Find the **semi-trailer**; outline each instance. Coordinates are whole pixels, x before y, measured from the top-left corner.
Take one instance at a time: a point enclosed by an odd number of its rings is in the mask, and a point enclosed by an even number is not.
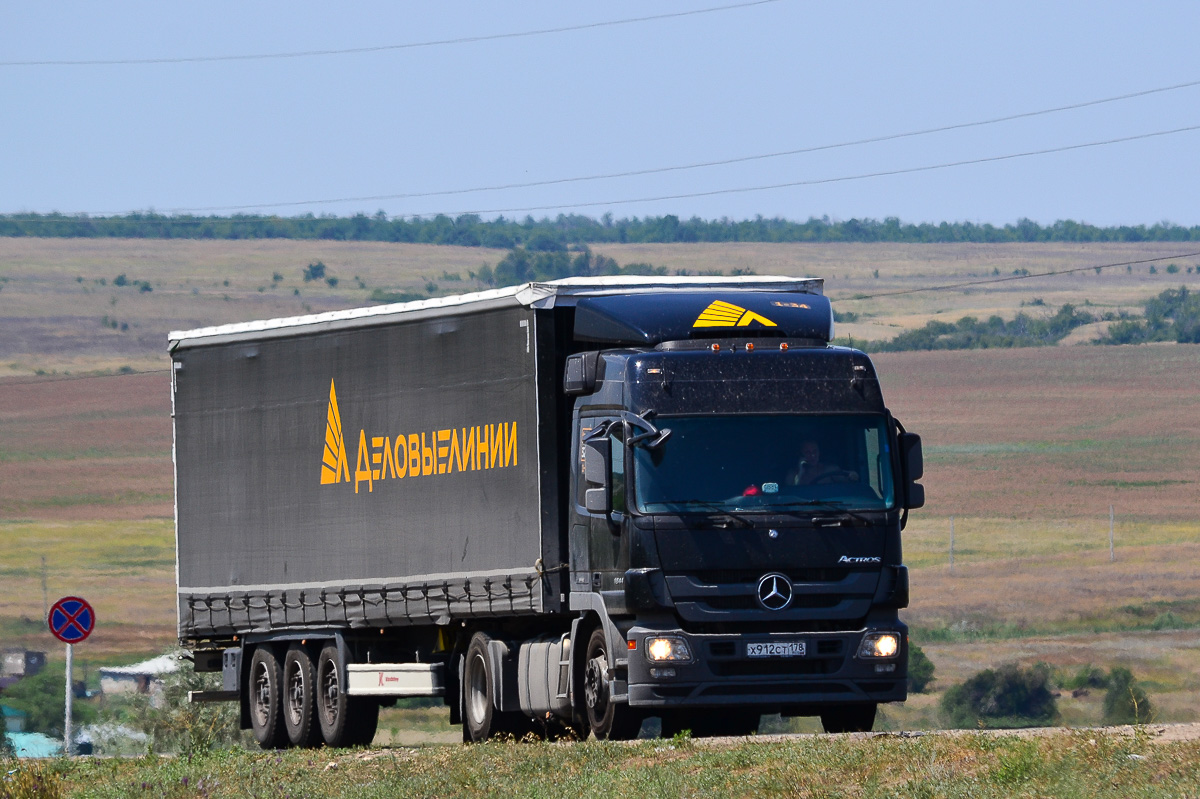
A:
[[[908,633],[897,612],[909,602],[900,536],[909,512],[924,502],[920,440],[888,413],[871,359],[856,349],[831,345],[834,315],[819,278],[578,277],[406,303],[171,333],[179,637],[199,672],[221,672],[222,689],[193,693],[193,701],[237,700],[243,724],[263,747],[363,744],[374,736],[380,707],[403,697],[442,697],[467,742],[532,731],[616,739],[633,737],[646,717],[661,717],[663,733],[736,734],[753,731],[761,714],[818,715],[828,732],[871,729],[878,704],[906,699]]]

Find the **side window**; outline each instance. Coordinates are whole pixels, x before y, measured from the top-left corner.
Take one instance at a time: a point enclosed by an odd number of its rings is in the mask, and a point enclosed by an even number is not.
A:
[[[868,427],[864,432],[865,437],[867,472],[866,476],[868,485],[879,497],[883,497],[882,482],[882,476],[885,472],[886,466],[883,460],[886,456],[886,452],[882,451],[880,439],[880,430]]]
[[[579,436],[576,442],[578,463],[579,467],[575,501],[578,506],[583,507],[585,503],[586,482],[583,477],[586,460],[585,448],[582,441],[595,426],[598,420],[585,418],[581,419]]]
[[[621,425],[615,425],[611,434],[612,444],[611,471],[613,511],[621,513],[626,512],[626,488],[623,437],[623,431]]]

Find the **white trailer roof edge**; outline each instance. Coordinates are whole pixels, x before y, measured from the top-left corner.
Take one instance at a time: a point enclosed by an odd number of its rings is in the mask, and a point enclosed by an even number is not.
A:
[[[431,299],[240,323],[170,332],[168,338],[170,351],[181,348],[322,332],[335,329],[387,323],[400,318],[411,320],[448,315],[453,312],[478,311],[517,305],[536,308],[551,308],[557,305],[573,305],[576,297],[608,294],[648,292],[664,288],[776,291],[823,294],[823,279],[774,276],[746,276],[724,277],[692,276],[660,277],[642,276],[570,277],[569,278]]]

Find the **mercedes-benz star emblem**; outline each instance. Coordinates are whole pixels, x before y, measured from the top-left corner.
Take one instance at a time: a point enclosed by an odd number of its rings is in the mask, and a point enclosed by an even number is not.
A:
[[[789,606],[793,598],[792,585],[791,581],[787,576],[780,573],[768,573],[759,580],[757,591],[757,597],[760,604],[766,609],[774,611],[782,610]]]

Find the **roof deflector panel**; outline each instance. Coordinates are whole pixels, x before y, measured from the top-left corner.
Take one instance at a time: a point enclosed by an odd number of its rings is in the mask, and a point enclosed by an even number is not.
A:
[[[574,335],[577,340],[636,346],[652,346],[667,341],[693,339],[763,337],[805,338],[828,342],[833,332],[832,310],[828,299],[822,295],[793,292],[742,291],[707,291],[652,294],[630,294],[580,298],[577,302]]]

